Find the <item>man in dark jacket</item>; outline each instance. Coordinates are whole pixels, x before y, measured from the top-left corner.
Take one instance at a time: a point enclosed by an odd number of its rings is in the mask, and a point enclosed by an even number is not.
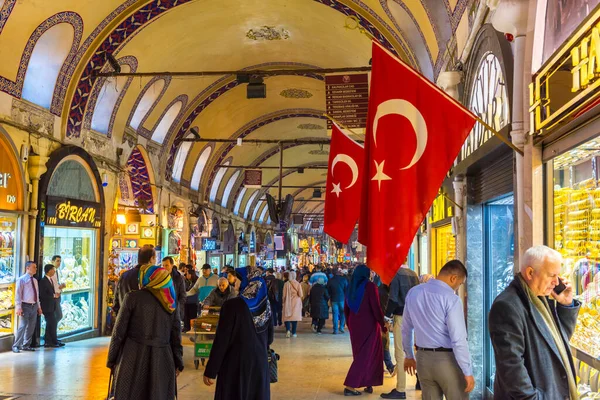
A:
[[[405,264],[401,266],[390,285],[387,307],[385,307],[385,315],[389,318],[393,318],[393,330],[396,366],[401,369],[404,364],[405,354],[403,349],[402,332],[401,327],[406,297],[410,289],[419,284],[418,275]],[[397,399],[406,399],[406,373],[401,370],[396,373],[396,388],[389,393],[380,395],[382,398]]]
[[[182,321],[184,318],[184,310],[187,297],[186,292],[184,277],[174,267],[174,261],[172,257],[168,256],[162,259],[162,267],[166,269],[170,273],[172,278],[173,284],[177,298],[177,311]]]
[[[283,294],[283,290],[284,282],[276,277],[272,268],[268,268],[265,280],[267,284],[268,292],[268,297],[271,304],[272,311],[273,317],[272,317],[274,326],[280,326],[283,324],[282,320]]]
[[[494,399],[578,399],[577,393],[576,376],[569,344],[569,340],[574,331],[580,305],[578,301],[573,300],[573,290],[568,280],[563,280],[565,287],[559,295],[553,290],[559,285],[562,259],[560,253],[545,246],[536,246],[527,250],[521,260],[520,272],[511,283],[495,300],[489,314],[489,329],[496,360],[496,377],[494,387]]]
[[[156,254],[152,245],[144,245],[138,252],[138,265],[131,269],[125,272],[120,276],[117,284],[114,302],[112,309],[116,315],[118,314],[120,307],[124,300],[125,295],[130,292],[135,290],[139,290],[139,271],[141,265],[150,264],[156,264]]]
[[[337,334],[338,331],[343,334],[344,332],[345,321],[344,308],[345,297],[349,284],[348,280],[341,275],[341,271],[337,268],[333,269],[334,276],[327,282],[327,288],[330,296],[333,319],[333,334]],[[338,326],[338,320],[339,322],[339,329]]]

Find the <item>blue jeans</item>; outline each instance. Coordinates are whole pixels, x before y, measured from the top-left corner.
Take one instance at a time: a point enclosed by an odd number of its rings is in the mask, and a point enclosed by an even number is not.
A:
[[[345,325],[344,302],[331,302],[333,317],[333,331],[335,332],[343,330]],[[338,320],[339,322],[339,330],[338,327]]]
[[[285,323],[286,331],[291,331],[292,335],[294,335],[296,334],[297,326],[297,321],[286,321]]]

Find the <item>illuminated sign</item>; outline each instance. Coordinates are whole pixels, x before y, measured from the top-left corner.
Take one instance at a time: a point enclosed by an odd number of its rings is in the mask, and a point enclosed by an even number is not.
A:
[[[430,220],[429,218],[430,223],[434,223],[443,220],[447,218],[452,217],[453,214],[451,206],[448,206],[446,198],[442,195],[438,195],[432,204],[431,213]]]
[[[530,85],[530,94],[531,130],[540,133],[544,133],[560,124],[576,117],[591,108],[600,93],[600,49],[600,8],[581,25],[581,26],[542,68],[535,76],[533,81]]]
[[[49,197],[47,203],[47,211],[46,224],[50,225],[65,226],[90,227],[97,228],[101,227],[102,223],[100,216],[100,204],[78,200]]]
[[[205,251],[213,251],[217,250],[217,242],[215,239],[211,238],[203,238],[202,243],[202,250]]]
[[[0,137],[0,210],[23,210],[23,198],[22,191],[23,185],[19,166],[19,162],[15,155],[11,145],[7,141],[2,134]]]

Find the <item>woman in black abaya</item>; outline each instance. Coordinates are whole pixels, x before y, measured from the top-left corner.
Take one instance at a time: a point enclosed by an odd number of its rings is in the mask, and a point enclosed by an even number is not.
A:
[[[270,400],[270,390],[269,369],[267,357],[267,350],[273,339],[273,325],[270,306],[267,296],[267,287],[265,281],[260,277],[261,271],[253,267],[246,267],[235,270],[241,275],[240,296],[226,301],[222,306],[218,326],[212,348],[203,378],[206,385],[211,386],[217,378],[215,400]]]

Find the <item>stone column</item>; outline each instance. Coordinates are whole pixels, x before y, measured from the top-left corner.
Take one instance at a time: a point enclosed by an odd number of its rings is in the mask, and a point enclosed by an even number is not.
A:
[[[36,228],[37,226],[36,221],[39,210],[38,211],[39,188],[39,182],[40,178],[47,170],[46,164],[49,158],[45,156],[34,155],[30,155],[28,159],[28,169],[29,177],[31,181],[32,189],[29,206],[29,233],[28,254],[29,260],[33,260],[36,244]]]
[[[533,208],[533,186],[542,184],[540,176],[539,184],[534,177],[534,165],[541,164],[541,153],[539,149],[535,149],[528,131],[528,110],[526,98],[528,94],[527,88],[531,75],[527,67],[531,62],[531,54],[527,54],[528,36],[532,36],[533,32],[528,32],[528,19],[530,11],[530,5],[528,0],[487,0],[487,4],[494,11],[491,20],[494,27],[498,31],[512,35],[514,39],[512,43],[514,70],[512,104],[511,139],[515,146],[525,152],[523,156],[516,154],[514,203],[516,227],[515,269],[517,269],[519,256],[534,243],[533,234],[534,220],[538,224],[543,214],[542,208],[537,209]],[[536,214],[540,214],[534,218],[534,209]]]
[[[463,175],[455,176],[453,183],[454,193],[454,199],[458,206],[453,207],[455,211],[454,222],[456,237],[456,258],[466,263],[466,203],[467,205],[466,196],[467,191],[466,184],[466,179]]]

